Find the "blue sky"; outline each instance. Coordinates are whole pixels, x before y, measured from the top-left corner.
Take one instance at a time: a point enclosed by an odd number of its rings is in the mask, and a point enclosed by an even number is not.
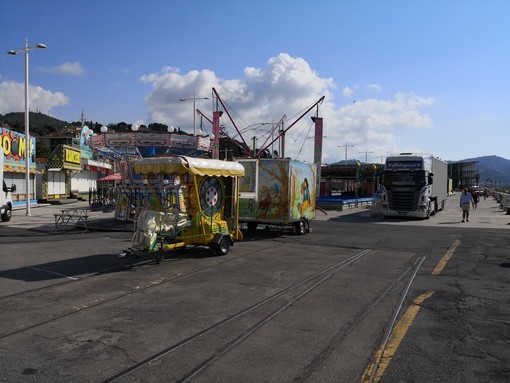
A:
[[[324,95],[318,114],[324,118],[323,164],[344,160],[346,144],[349,158],[378,163],[388,154],[405,151],[428,152],[446,160],[457,160],[487,155],[509,158],[510,96],[510,2],[504,0],[464,1],[331,0],[327,1],[273,0],[244,1],[224,0],[150,1],[84,0],[8,0],[0,3],[2,18],[1,50],[23,48],[25,35],[31,46],[44,42],[48,49],[30,51],[30,108],[67,121],[78,121],[83,109],[87,120],[104,124],[121,122],[142,123],[161,122],[191,132],[193,128],[192,101],[180,102],[179,98],[210,97],[213,86],[225,102],[246,140],[266,134],[269,126],[260,123],[277,122],[286,114],[288,125]],[[24,57],[1,54],[0,59],[0,114],[24,110]],[[287,133],[285,156],[313,162],[313,130],[309,117],[299,120]],[[196,106],[207,115],[212,115],[212,101],[196,100]],[[224,115],[221,122],[234,134],[232,124]],[[210,132],[211,126],[205,123],[204,130]]]

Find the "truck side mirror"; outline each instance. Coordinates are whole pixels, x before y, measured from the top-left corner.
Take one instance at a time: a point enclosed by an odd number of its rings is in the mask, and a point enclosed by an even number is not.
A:
[[[13,184],[10,188],[9,187],[11,193],[17,192],[16,191],[16,185]]]

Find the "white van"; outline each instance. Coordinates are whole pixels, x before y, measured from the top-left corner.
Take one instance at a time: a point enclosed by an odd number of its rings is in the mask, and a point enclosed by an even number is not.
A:
[[[4,179],[3,175],[4,175],[3,171],[4,157],[3,149],[0,149],[0,178],[2,185],[2,189],[0,192],[0,218],[2,222],[6,222],[10,220],[12,215],[12,193],[16,191],[16,186],[12,185],[8,187]]]

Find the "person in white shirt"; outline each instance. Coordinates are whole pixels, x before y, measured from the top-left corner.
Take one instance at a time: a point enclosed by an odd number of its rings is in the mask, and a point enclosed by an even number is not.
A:
[[[468,189],[466,187],[460,197],[460,206],[462,209],[462,214],[463,212],[462,218],[462,222],[466,221],[469,222],[469,215],[470,205],[475,202],[474,201],[472,196],[471,193],[468,193]]]

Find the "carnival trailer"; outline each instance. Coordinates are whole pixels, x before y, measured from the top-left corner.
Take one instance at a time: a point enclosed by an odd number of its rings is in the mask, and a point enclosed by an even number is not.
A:
[[[245,176],[241,179],[240,192],[240,223],[246,223],[249,231],[254,231],[259,224],[294,227],[298,236],[310,231],[310,221],[316,217],[316,179],[317,165],[294,160],[278,159],[238,159],[239,163],[245,168]]]

